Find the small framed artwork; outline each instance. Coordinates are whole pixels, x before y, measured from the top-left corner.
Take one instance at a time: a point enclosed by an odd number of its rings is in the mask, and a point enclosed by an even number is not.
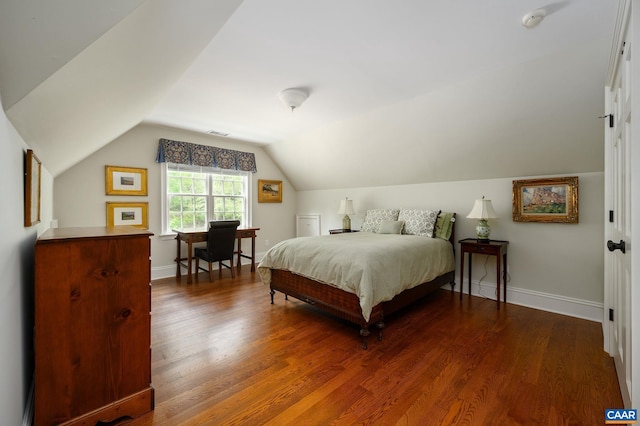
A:
[[[118,226],[132,226],[144,229],[148,229],[148,202],[106,202],[107,218],[107,226],[111,227]]]
[[[25,159],[25,171],[24,194],[24,227],[30,227],[41,221],[40,214],[41,176],[41,163],[32,150],[28,148]]]
[[[515,180],[512,185],[513,195],[513,221],[518,222],[576,223],[579,221],[578,202],[578,176],[567,177],[521,180]]]
[[[282,203],[282,181],[276,180],[258,180],[258,203]]]
[[[147,196],[147,168],[138,168],[114,166],[107,165],[105,169],[106,195],[132,195]]]

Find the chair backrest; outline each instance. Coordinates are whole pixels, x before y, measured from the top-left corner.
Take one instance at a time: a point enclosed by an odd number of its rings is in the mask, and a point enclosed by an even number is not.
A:
[[[236,236],[236,229],[240,224],[240,220],[227,220],[225,221],[211,221],[208,232],[207,249],[209,257],[211,261],[232,259],[233,255]]]

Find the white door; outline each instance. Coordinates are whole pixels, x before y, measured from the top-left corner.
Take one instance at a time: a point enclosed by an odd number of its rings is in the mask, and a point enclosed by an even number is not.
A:
[[[614,46],[606,95],[605,138],[605,239],[607,246],[605,253],[605,305],[604,320],[605,348],[614,359],[625,407],[634,408],[632,404],[637,401],[639,396],[633,392],[634,379],[632,375],[633,351],[633,332],[632,327],[638,306],[634,306],[633,301],[638,298],[638,290],[632,284],[632,239],[631,234],[633,217],[632,212],[633,186],[632,165],[632,103],[634,99],[631,82],[632,72],[632,42],[629,29],[629,11],[632,1],[621,1],[621,5],[628,13],[622,13],[616,29],[616,42]],[[640,84],[640,78],[635,78],[635,84]],[[640,109],[640,103],[634,107]],[[639,361],[635,368],[640,367]]]

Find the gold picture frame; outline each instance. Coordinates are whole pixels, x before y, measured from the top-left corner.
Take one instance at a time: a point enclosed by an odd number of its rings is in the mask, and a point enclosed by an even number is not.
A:
[[[282,181],[276,180],[264,180],[258,179],[258,203],[282,203]]]
[[[124,226],[132,226],[144,229],[148,229],[148,202],[106,202],[107,224],[108,227]]]
[[[512,209],[514,222],[576,223],[578,223],[579,219],[578,192],[578,176],[566,177],[520,180],[514,180],[512,184],[513,196],[513,204]]]
[[[147,168],[142,168],[126,167],[107,165],[105,167],[105,191],[106,195],[122,195],[145,196],[148,194],[147,183]]]
[[[41,218],[40,214],[41,210],[41,162],[32,150],[28,148],[25,158],[25,170],[24,193],[24,227],[30,227],[40,222]]]

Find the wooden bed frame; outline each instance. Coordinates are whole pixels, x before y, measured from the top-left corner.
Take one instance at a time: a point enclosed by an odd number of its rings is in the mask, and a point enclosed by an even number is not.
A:
[[[360,335],[362,339],[362,348],[367,349],[367,338],[370,334],[369,327],[374,323],[378,329],[378,340],[382,340],[382,331],[385,317],[403,308],[449,283],[453,292],[455,284],[455,271],[448,272],[430,281],[404,291],[389,301],[380,303],[372,308],[369,322],[364,319],[358,296],[335,287],[321,283],[285,270],[272,269],[270,286],[271,304],[274,304],[274,295],[276,291],[284,293],[287,300],[289,295],[314,306],[324,311],[360,326]],[[455,252],[455,221],[449,240]]]

